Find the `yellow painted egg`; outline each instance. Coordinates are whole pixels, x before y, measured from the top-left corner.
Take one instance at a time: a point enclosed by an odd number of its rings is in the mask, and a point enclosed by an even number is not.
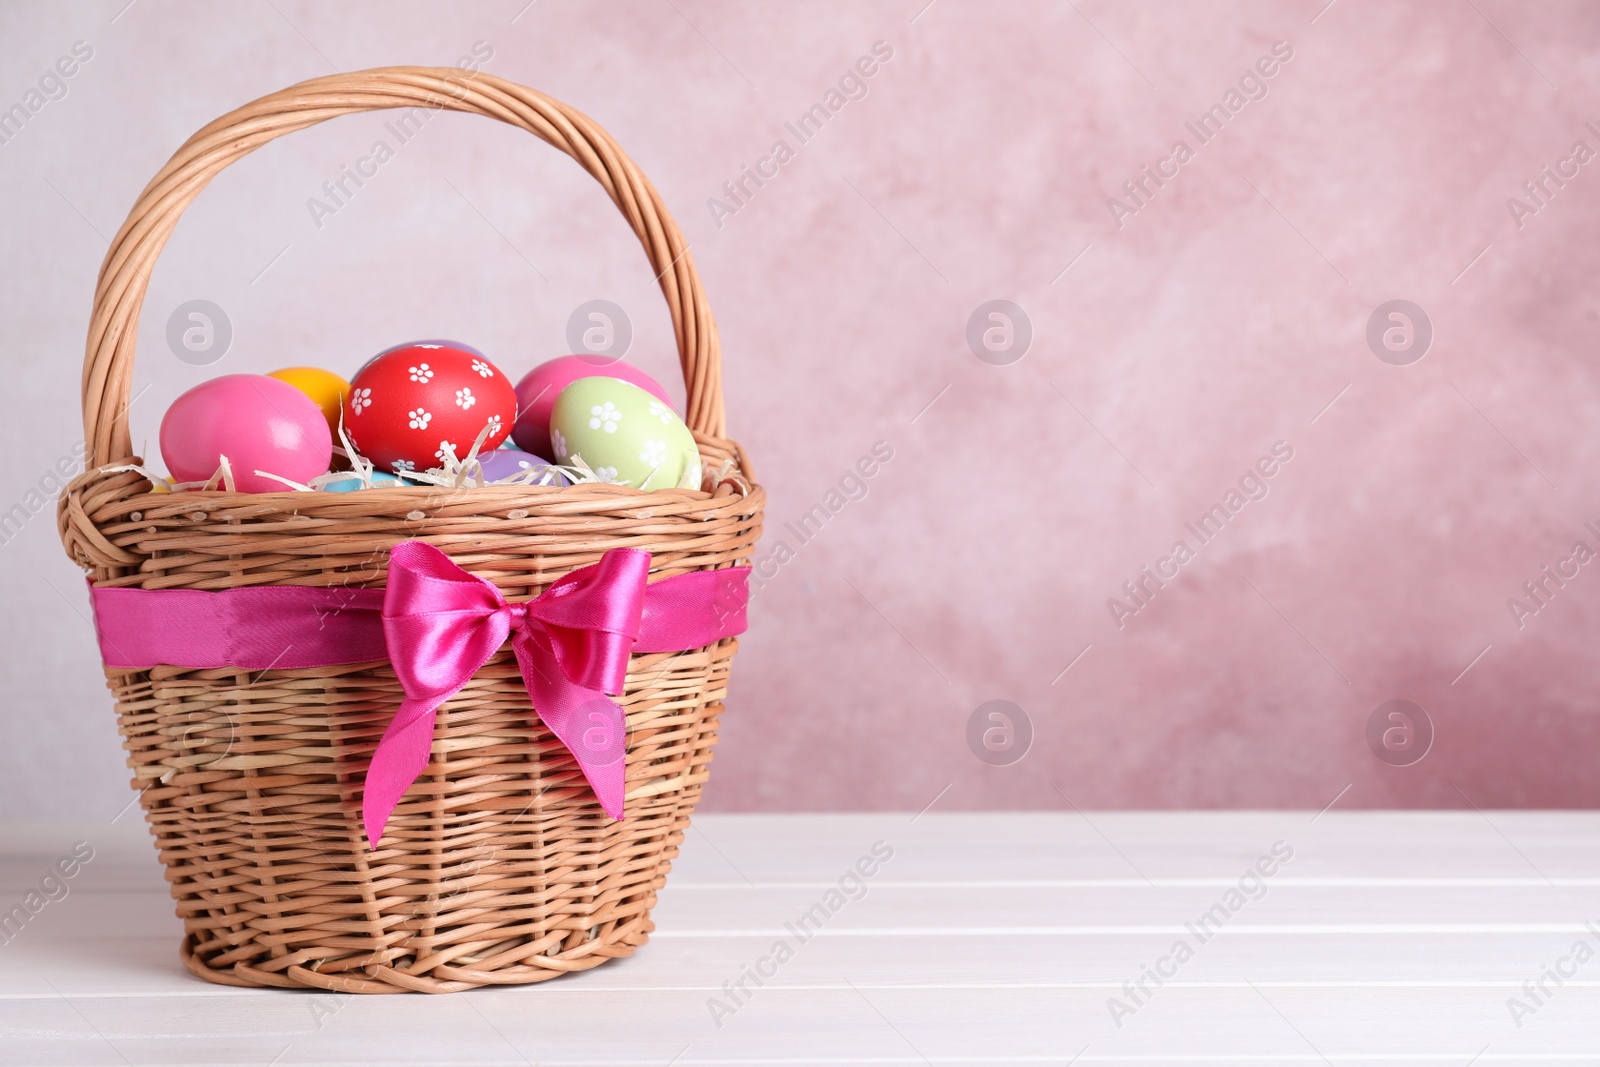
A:
[[[350,383],[336,374],[316,367],[299,366],[272,371],[269,376],[289,384],[308,396],[316,405],[327,421],[336,443],[338,442],[338,425],[344,399],[350,391]]]

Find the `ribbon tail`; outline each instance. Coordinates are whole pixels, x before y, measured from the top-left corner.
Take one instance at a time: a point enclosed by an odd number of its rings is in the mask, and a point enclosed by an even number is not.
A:
[[[553,650],[543,646],[525,629],[513,641],[522,676],[538,716],[573,756],[605,812],[613,819],[621,819],[624,813],[627,725],[623,709],[602,692],[578,685],[567,678],[558,665]]]
[[[389,817],[405,792],[424,770],[429,762],[437,709],[445,697],[434,699],[405,699],[375,749],[365,780],[363,799],[363,821],[370,848],[376,850]]]

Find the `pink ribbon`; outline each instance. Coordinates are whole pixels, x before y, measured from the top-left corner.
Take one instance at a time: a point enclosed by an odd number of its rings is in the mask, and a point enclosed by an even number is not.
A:
[[[251,670],[305,668],[390,659],[406,696],[374,752],[365,780],[362,819],[374,849],[393,809],[429,762],[436,712],[510,639],[530,698],[542,720],[574,757],[607,814],[622,818],[627,721],[611,696],[622,693],[631,652],[687,651],[745,631],[749,568],[696,571],[648,584],[649,553],[638,549],[610,549],[597,564],[570,572],[528,603],[509,604],[493,584],[459,568],[441,551],[422,541],[406,541],[392,548],[385,590],[249,587],[217,592],[90,587],[102,657],[113,669],[144,669],[161,663],[194,669],[231,666]]]

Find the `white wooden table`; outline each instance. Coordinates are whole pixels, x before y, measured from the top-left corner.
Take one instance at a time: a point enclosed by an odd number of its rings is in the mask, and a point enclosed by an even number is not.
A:
[[[635,957],[539,986],[441,996],[354,997],[216,987],[189,976],[176,959],[179,930],[149,839],[133,813],[114,826],[9,826],[0,837],[0,909],[19,903],[75,841],[88,840],[96,856],[0,950],[0,1064],[642,1064],[1308,1064],[1600,1063],[1600,871],[1600,813],[1349,813],[1335,812],[921,815],[700,816],[656,912],[657,933]],[[849,898],[827,894],[878,841],[893,852]],[[1235,898],[1241,876],[1279,841],[1293,856]],[[819,930],[802,942],[788,927],[820,902]],[[1210,909],[1221,929],[1202,939],[1191,927]],[[1149,966],[1171,975],[1134,988]],[[771,953],[781,939],[793,953],[780,964]]]

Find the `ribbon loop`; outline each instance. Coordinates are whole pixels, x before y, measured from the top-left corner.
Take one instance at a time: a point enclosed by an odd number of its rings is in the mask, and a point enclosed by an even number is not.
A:
[[[569,573],[525,607],[530,628],[541,627],[548,646],[566,676],[576,685],[610,694],[620,694],[624,686],[629,655],[640,634],[650,558],[649,552],[635,549],[608,550],[598,564]]]

